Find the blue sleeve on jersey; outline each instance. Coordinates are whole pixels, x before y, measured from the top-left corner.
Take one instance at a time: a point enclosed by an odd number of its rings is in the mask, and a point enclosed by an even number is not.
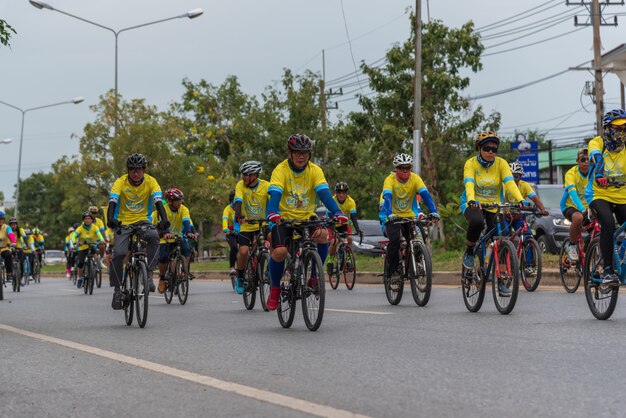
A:
[[[319,190],[317,190],[317,194],[320,199],[324,205],[328,210],[334,214],[340,210],[337,204],[333,198],[327,185],[326,188],[322,188]]]
[[[381,212],[385,214],[385,218],[386,217],[392,214],[392,193],[387,191],[386,190],[383,194],[384,203],[383,201],[383,203]]]
[[[424,202],[427,206],[429,209],[430,213],[436,213],[437,211],[434,201],[432,197],[427,188],[423,188],[418,191]]]
[[[584,207],[575,189],[568,190],[568,194],[570,198],[579,211],[584,211]]]
[[[186,235],[191,232],[191,224],[190,220],[186,219],[184,219],[182,223],[183,223],[183,226],[182,231],[184,235]]]
[[[268,191],[270,198],[267,204],[266,213],[266,217],[270,213],[279,213],[279,205],[282,195],[282,191],[278,188],[271,189],[271,187]]]
[[[603,177],[604,173],[604,162],[603,155],[598,151],[592,153],[590,164],[590,173],[592,172],[594,173],[593,178]]]

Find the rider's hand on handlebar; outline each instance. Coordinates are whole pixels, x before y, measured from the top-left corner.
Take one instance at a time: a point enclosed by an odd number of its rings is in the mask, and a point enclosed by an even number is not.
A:
[[[246,218],[244,217],[246,216],[241,215],[240,216],[236,216],[235,219],[237,223],[241,224],[245,223]]]
[[[107,226],[111,229],[116,229],[120,227],[121,227],[121,223],[119,220],[115,219],[112,219],[108,221]]]
[[[334,214],[337,221],[342,224],[346,224],[348,223],[348,219],[346,215],[342,214],[344,213],[340,211],[338,211]]]
[[[598,177],[597,176],[596,181],[599,187],[605,188],[608,187],[608,179],[604,177]]]
[[[278,213],[272,212],[267,215],[267,220],[279,226],[282,218],[280,214]]]
[[[468,200],[468,206],[474,208],[480,208],[480,203],[478,201],[474,200],[470,200],[469,202]]]
[[[520,203],[520,207],[528,208],[531,207],[531,203],[530,202],[526,200],[523,200],[518,203]]]
[[[393,214],[391,214],[387,216],[387,222],[393,221],[397,219],[398,218],[397,215]]]
[[[173,238],[174,237],[173,234],[169,233],[165,233],[164,235],[163,233],[163,237],[165,240],[169,240]]]
[[[430,215],[431,220],[432,218],[433,223],[438,224],[440,220],[440,215],[436,212],[432,212]]]
[[[185,236],[188,238],[193,240],[197,239],[198,235],[191,233],[189,233]]]

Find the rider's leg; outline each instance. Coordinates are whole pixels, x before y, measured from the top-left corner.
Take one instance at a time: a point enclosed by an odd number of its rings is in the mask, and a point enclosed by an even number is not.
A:
[[[600,234],[600,248],[603,259],[604,267],[605,272],[608,268],[612,273],[613,269],[613,237],[615,230],[615,221],[613,216],[612,205],[610,202],[600,199],[595,199],[590,205],[596,213],[597,219],[601,227]]]
[[[123,270],[123,261],[128,252],[129,246],[129,238],[132,230],[124,229],[120,229],[115,232],[115,239],[109,271],[110,286],[118,290],[120,289]]]
[[[387,252],[389,271],[388,269],[389,274],[393,274],[397,271],[399,260],[399,252],[401,237],[401,231],[402,233],[401,225],[392,221],[386,223],[385,227],[385,231],[389,239],[389,243],[387,247]]]

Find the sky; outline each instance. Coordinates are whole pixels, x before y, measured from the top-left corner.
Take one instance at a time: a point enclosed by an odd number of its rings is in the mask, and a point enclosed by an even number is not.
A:
[[[416,1],[396,0],[231,0],[225,1],[189,0],[98,0],[46,0],[51,6],[116,30],[179,15],[200,7],[205,14],[195,19],[180,18],[121,33],[119,37],[119,92],[125,99],[142,98],[163,110],[183,94],[181,82],[185,77],[197,83],[201,78],[218,85],[230,74],[238,75],[243,91],[257,95],[279,79],[285,66],[300,73],[308,69],[321,73],[321,50],[325,50],[326,80],[331,81],[354,71],[354,61],[371,63],[383,57],[387,49],[409,37],[409,22],[405,12]],[[19,32],[11,38],[11,48],[0,47],[0,100],[24,109],[66,101],[78,96],[86,98],[82,104],[68,104],[27,112],[25,117],[21,179],[38,171],[49,171],[52,163],[63,156],[77,154],[80,135],[84,126],[95,118],[89,107],[98,102],[99,97],[114,86],[114,37],[111,32],[54,11],[36,9],[26,0],[0,0],[0,15]],[[459,27],[471,19],[480,32],[486,47],[482,70],[476,74],[468,72],[472,83],[464,93],[471,97],[488,94],[531,82],[593,59],[592,27],[574,27],[574,13],[584,22],[589,13],[583,7],[565,6],[565,0],[422,0],[423,19],[436,19],[451,27]],[[502,114],[501,133],[510,134],[515,130],[539,129],[557,144],[571,142],[593,133],[595,119],[592,99],[582,94],[585,82],[593,79],[587,71],[570,71],[565,74],[525,88],[474,101],[488,112],[497,111]],[[13,138],[9,145],[0,144],[0,189],[10,201],[17,178],[21,116],[20,112],[0,104],[0,139]],[[619,14],[619,27],[601,27],[603,54],[625,42],[626,6],[610,6],[603,11],[604,16]],[[613,73],[605,76],[605,102],[608,109],[619,107],[619,80]],[[337,97],[341,113],[357,110],[353,94]],[[361,81],[364,92],[368,92],[366,77],[347,81]],[[359,87],[348,87],[343,91],[354,91]]]

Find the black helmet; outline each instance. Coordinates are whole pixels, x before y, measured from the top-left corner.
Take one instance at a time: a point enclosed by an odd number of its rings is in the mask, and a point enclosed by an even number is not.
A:
[[[87,211],[82,214],[82,218],[83,220],[87,217],[91,218],[93,222],[93,216],[91,212],[89,211]]]
[[[229,202],[232,203],[234,199],[235,195],[235,191],[233,190],[231,190],[229,194]]]
[[[335,184],[335,191],[343,191],[347,192],[349,189],[348,185],[347,183],[343,181],[340,181]]]
[[[147,165],[147,160],[145,156],[141,154],[137,153],[132,153],[134,154],[129,155],[127,159],[127,167],[128,169],[135,168],[141,168],[145,169]]]
[[[291,151],[311,151],[313,144],[311,139],[307,135],[301,134],[294,134],[289,137],[288,144],[288,149]]]

